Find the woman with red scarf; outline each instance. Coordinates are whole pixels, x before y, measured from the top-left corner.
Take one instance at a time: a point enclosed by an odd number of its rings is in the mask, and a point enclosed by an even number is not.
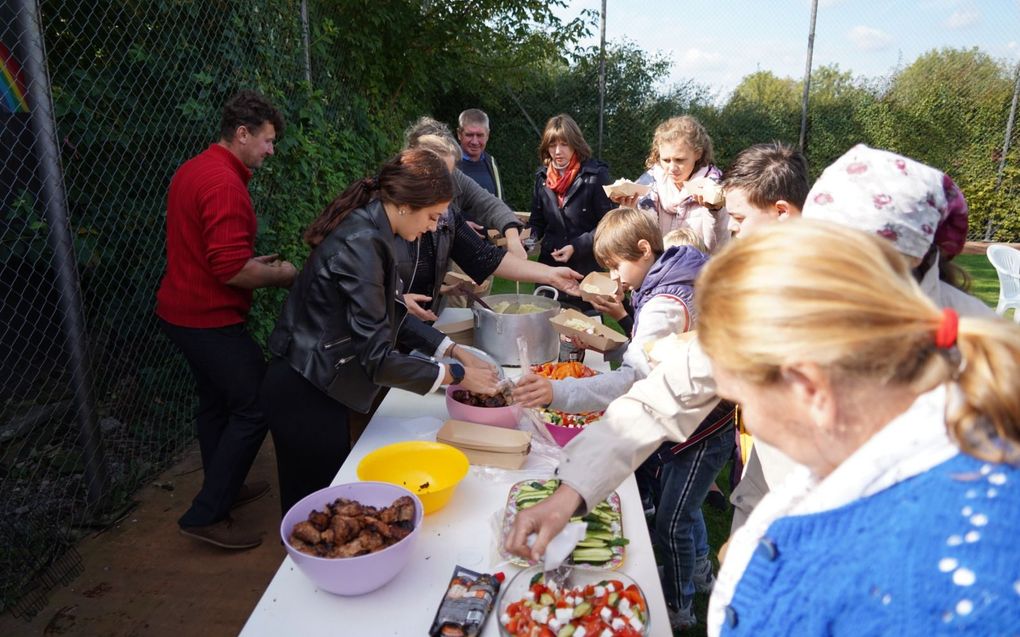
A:
[[[583,275],[600,269],[593,255],[594,232],[600,220],[614,205],[606,195],[602,186],[611,182],[608,165],[592,157],[592,152],[576,122],[569,115],[561,114],[548,119],[539,148],[539,157],[543,165],[538,169],[532,202],[530,223],[534,234],[542,241],[539,261],[551,266],[568,266]],[[591,307],[574,297],[567,297],[565,301],[587,310]]]

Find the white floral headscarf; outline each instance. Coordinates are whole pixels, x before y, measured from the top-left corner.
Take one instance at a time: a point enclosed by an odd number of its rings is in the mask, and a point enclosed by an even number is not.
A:
[[[949,213],[943,172],[898,154],[858,144],[825,169],[810,191],[802,211],[804,217],[827,220],[882,236],[893,242],[902,254],[922,258],[933,242],[937,228]]]

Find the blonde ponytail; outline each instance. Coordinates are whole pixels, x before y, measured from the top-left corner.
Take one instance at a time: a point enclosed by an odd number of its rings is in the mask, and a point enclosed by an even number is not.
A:
[[[963,395],[963,403],[959,409],[948,415],[947,428],[962,450],[972,456],[992,462],[1020,463],[1020,329],[1015,324],[998,319],[975,319],[961,318],[957,344],[962,360],[958,383]]]

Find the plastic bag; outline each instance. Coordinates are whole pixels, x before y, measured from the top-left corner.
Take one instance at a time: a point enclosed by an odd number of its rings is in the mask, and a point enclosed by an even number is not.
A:
[[[557,465],[562,455],[560,449],[535,409],[525,408],[521,410],[520,429],[527,431],[531,431],[533,435],[532,446],[532,453],[556,459]],[[518,336],[517,341],[521,376],[530,372],[531,368],[526,341],[522,336]]]

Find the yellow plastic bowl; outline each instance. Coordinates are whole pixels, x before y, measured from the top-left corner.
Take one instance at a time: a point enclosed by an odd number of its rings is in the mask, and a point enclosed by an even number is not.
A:
[[[385,446],[375,450],[364,457],[357,466],[357,474],[360,480],[386,482],[402,486],[417,495],[421,501],[426,515],[440,510],[447,504],[457,485],[468,472],[469,462],[465,454],[455,447],[441,443],[425,441],[406,441]]]

